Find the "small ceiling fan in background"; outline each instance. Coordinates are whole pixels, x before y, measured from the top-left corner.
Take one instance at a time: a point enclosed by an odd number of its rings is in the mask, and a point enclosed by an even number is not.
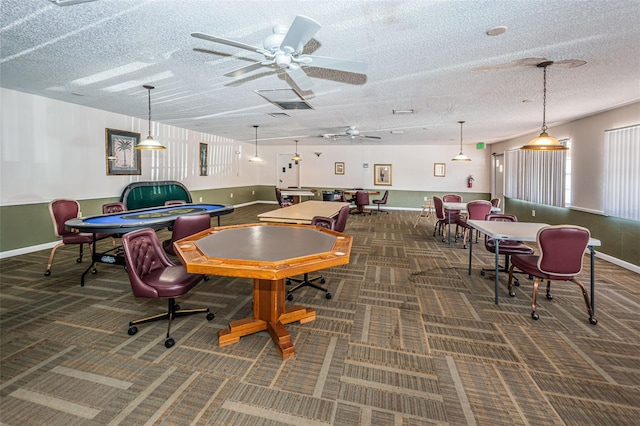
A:
[[[545,58],[524,58],[500,64],[490,65],[473,68],[472,71],[487,71],[503,69],[507,69],[521,67],[538,67],[538,64],[548,62],[552,62],[554,67],[573,68],[581,66],[586,64],[586,61],[578,59],[568,59],[556,61],[551,61]]]
[[[285,71],[298,88],[303,91],[310,90],[313,86],[313,82],[301,67],[314,67],[353,73],[362,74],[366,72],[367,66],[365,62],[303,54],[303,49],[321,27],[319,23],[307,17],[298,14],[289,28],[280,25],[273,27],[273,34],[264,39],[263,48],[199,32],[193,32],[190,36],[262,54],[265,59],[229,72],[223,75],[230,77],[237,77],[258,69],[262,67],[270,67],[276,71],[280,69]]]
[[[355,126],[351,126],[346,129],[344,133],[334,134],[321,134],[321,138],[335,140],[342,138],[347,138],[351,140],[360,139],[374,139],[379,140],[382,138],[377,136],[364,135],[360,134],[360,132]]]

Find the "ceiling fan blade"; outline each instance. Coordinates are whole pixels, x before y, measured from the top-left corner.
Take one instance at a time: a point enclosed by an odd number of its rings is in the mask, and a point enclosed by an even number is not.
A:
[[[353,73],[364,74],[367,69],[367,63],[359,61],[354,61],[336,58],[311,55],[300,55],[297,60],[303,64],[303,65],[329,69]],[[312,59],[310,63],[307,63],[308,59]]]
[[[312,19],[301,15],[297,15],[294,20],[284,38],[280,46],[281,50],[287,53],[291,53],[296,54],[301,52],[306,44],[310,41],[313,36],[321,27],[321,25]]]
[[[552,67],[573,68],[578,67],[586,64],[586,61],[577,59],[565,59],[567,60],[554,61],[552,65],[554,66]]]
[[[199,38],[204,40],[211,41],[235,47],[263,54],[269,54],[269,52],[261,48],[243,43],[218,37],[203,33],[195,32],[190,34],[192,37]]]
[[[260,68],[264,66],[268,66],[270,63],[257,62],[240,68],[229,72],[224,74],[224,76],[231,77],[237,77]]]
[[[310,89],[314,86],[312,81],[301,68],[297,67],[290,67],[285,70],[289,76],[298,87],[300,90],[305,91],[312,90]]]
[[[472,71],[485,71],[501,69],[505,69],[522,66],[529,67],[537,66],[540,63],[548,60],[545,58],[525,58],[516,60],[505,63],[500,64],[490,65],[473,68]]]
[[[379,140],[383,138],[376,136],[368,136],[364,135],[361,137],[366,138],[373,139],[377,139]]]

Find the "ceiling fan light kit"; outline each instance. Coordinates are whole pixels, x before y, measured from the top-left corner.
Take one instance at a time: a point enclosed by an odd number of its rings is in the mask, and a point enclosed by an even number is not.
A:
[[[555,138],[551,136],[547,133],[546,118],[546,78],[547,68],[553,64],[553,61],[545,61],[538,64],[536,67],[543,68],[543,120],[540,135],[536,137],[520,148],[523,150],[536,150],[540,151],[549,150],[565,150],[569,149]]]
[[[138,144],[134,148],[137,150],[164,150],[167,148],[158,141],[154,139],[151,134],[151,104],[150,95],[151,91],[155,87],[148,85],[143,86],[148,92],[148,135],[146,139]]]
[[[459,154],[452,158],[451,161],[458,162],[470,162],[471,160],[470,158],[463,153],[462,146],[463,139],[462,136],[462,127],[465,122],[466,121],[459,121],[460,127],[460,150]]]
[[[255,131],[255,156],[250,158],[248,162],[255,163],[261,163],[265,162],[258,156],[258,138],[257,134],[259,125],[254,125]]]

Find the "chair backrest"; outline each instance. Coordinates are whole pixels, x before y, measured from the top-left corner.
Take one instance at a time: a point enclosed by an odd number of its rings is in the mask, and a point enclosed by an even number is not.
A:
[[[370,205],[369,194],[367,191],[357,191],[356,193],[356,197],[355,201],[356,205],[360,206],[361,205]]]
[[[463,200],[462,196],[461,196],[457,194],[445,194],[447,195],[443,195],[442,200],[444,202],[462,202]]]
[[[433,199],[434,209],[438,220],[443,219],[444,219],[445,215],[444,214],[443,200],[440,198],[434,195]]]
[[[343,206],[340,210],[336,220],[336,222],[334,226],[334,230],[338,232],[344,232],[349,214],[349,210],[350,210],[349,206]]]
[[[481,200],[475,200],[468,203],[467,204],[468,219],[477,220],[484,220],[487,214],[491,212],[492,205],[489,201]]]
[[[164,206],[177,205],[187,204],[188,203],[184,200],[168,200],[164,202]]]
[[[108,214],[121,212],[126,211],[125,203],[121,202],[113,202],[111,203],[106,203],[102,205],[102,213],[104,214]]]
[[[485,216],[484,220],[493,221],[518,222],[517,216],[508,214],[490,213]],[[495,246],[494,239],[485,235],[485,248],[490,251],[493,251],[493,247]],[[509,245],[522,244],[518,241],[510,240],[504,240],[500,242],[500,246],[503,247]]]
[[[386,190],[383,195],[383,196],[380,200],[376,201],[381,204],[386,204],[388,198],[389,192],[390,191]]]
[[[68,231],[66,231],[64,223],[68,220],[77,218],[80,210],[80,205],[76,200],[68,199],[54,199],[49,204],[49,211],[53,223],[56,236],[61,237],[72,234]]]
[[[173,247],[174,242],[210,228],[211,226],[211,217],[207,214],[196,214],[192,215],[185,215],[177,217],[173,224],[171,239],[164,243],[163,244],[165,251],[171,254],[175,254]]]
[[[281,191],[281,189],[277,188],[275,188],[276,199],[280,207],[285,207],[293,204],[290,200],[283,198]]]
[[[570,278],[579,274],[582,270],[583,256],[590,237],[590,232],[587,228],[571,225],[555,225],[545,227],[539,230],[537,236],[537,240],[540,250],[540,255],[538,261],[538,269],[546,274]]]
[[[499,198],[494,198],[490,200],[491,205],[494,207],[499,208],[501,203],[501,199]]]
[[[311,221],[311,225],[333,230],[335,227],[335,220],[332,218],[321,216],[314,216]]]
[[[126,268],[134,295],[138,297],[144,297],[155,298],[159,297],[157,290],[145,281],[152,273],[158,269],[174,266],[166,255],[156,234],[155,230],[148,228],[138,230],[130,232],[122,236],[122,247],[125,258]]]

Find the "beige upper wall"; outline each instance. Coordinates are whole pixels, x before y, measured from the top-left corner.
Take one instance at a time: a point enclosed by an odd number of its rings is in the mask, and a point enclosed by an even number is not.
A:
[[[548,128],[548,133],[558,139],[570,138],[572,142],[571,152],[572,158],[572,192],[573,196],[572,205],[577,208],[595,212],[603,212],[604,138],[604,131],[640,123],[640,101],[619,108],[601,113],[568,123]],[[499,153],[522,146],[540,132],[523,136],[501,143],[490,145],[491,153]]]

